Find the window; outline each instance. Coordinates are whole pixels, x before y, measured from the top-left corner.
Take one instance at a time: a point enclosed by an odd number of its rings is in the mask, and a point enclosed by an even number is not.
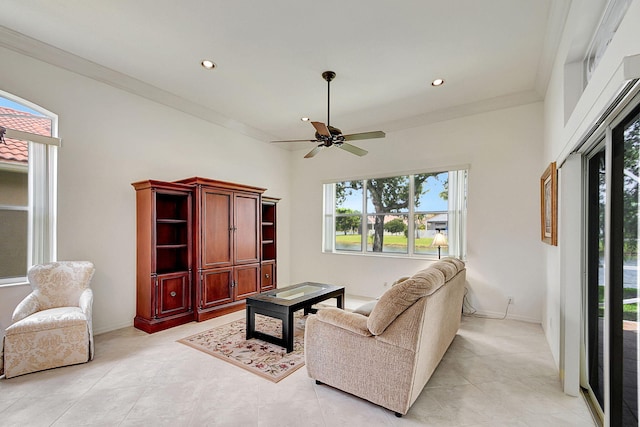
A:
[[[384,254],[415,257],[437,257],[438,253],[464,258],[466,254],[465,236],[466,214],[467,169],[431,172],[335,182],[324,185],[324,204],[323,251],[337,253],[356,253],[372,255]],[[447,238],[447,244],[439,247],[433,243],[438,232]]]
[[[609,0],[600,22],[596,30],[584,60],[583,65],[585,77],[585,86],[590,80],[593,73],[598,65],[610,42],[611,42],[631,3],[631,0]]]
[[[32,104],[0,91],[0,126],[5,130],[3,139],[0,143],[0,285],[25,282],[27,270],[31,265],[55,260],[56,164],[57,145],[60,140],[51,137],[56,133],[57,120],[56,116]]]

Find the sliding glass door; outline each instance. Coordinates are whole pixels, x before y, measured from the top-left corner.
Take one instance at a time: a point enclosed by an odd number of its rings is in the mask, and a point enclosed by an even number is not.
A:
[[[609,426],[638,426],[638,283],[638,245],[640,177],[640,105],[625,113],[621,119],[608,128],[606,138],[588,158],[587,166],[588,194],[587,283],[586,336],[588,391],[605,424]]]
[[[588,161],[588,257],[587,264],[588,268],[587,291],[587,340],[588,388],[590,397],[594,402],[594,406],[599,409],[599,416],[603,418],[605,404],[604,395],[604,315],[606,302],[605,297],[605,222],[606,200],[606,167],[604,141],[602,141],[596,151]]]
[[[638,107],[613,129],[612,136],[613,141],[611,187],[611,269],[610,273],[611,287],[609,294],[611,307],[609,329],[610,339],[611,415],[624,426],[638,426],[637,366],[638,362],[638,317],[637,313],[638,299],[638,218],[640,125],[640,107]]]

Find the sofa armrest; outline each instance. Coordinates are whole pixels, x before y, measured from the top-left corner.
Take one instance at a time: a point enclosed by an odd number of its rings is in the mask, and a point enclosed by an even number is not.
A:
[[[317,318],[322,321],[363,336],[372,336],[372,335],[367,326],[367,317],[363,315],[349,312],[336,308],[327,308],[317,311]]]
[[[39,305],[38,298],[36,294],[32,292],[23,299],[18,305],[15,309],[12,316],[12,323],[15,323],[25,318],[38,311],[39,311]]]

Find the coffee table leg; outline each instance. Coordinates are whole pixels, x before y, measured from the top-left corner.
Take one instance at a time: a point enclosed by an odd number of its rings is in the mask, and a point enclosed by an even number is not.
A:
[[[294,314],[291,310],[286,317],[286,322],[283,318],[283,324],[282,329],[283,339],[285,343],[287,353],[293,351],[294,336],[295,332],[294,318]]]
[[[246,339],[249,339],[253,337],[253,334],[255,330],[255,314],[252,306],[247,305],[246,310]]]
[[[344,309],[344,292],[336,297],[337,301],[337,307],[341,309]]]

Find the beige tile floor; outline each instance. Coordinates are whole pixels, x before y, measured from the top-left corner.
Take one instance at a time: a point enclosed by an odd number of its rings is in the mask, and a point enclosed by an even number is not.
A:
[[[493,320],[465,317],[458,335],[431,379],[407,415],[398,419],[389,411],[309,379],[304,367],[276,385],[241,369],[176,342],[180,338],[244,317],[244,311],[201,323],[192,323],[154,334],[148,335],[131,327],[96,336],[96,358],[90,363],[0,380],[0,426],[332,426],[510,426],[594,426],[583,399],[567,396],[562,393],[555,366],[540,325],[508,320]]]

